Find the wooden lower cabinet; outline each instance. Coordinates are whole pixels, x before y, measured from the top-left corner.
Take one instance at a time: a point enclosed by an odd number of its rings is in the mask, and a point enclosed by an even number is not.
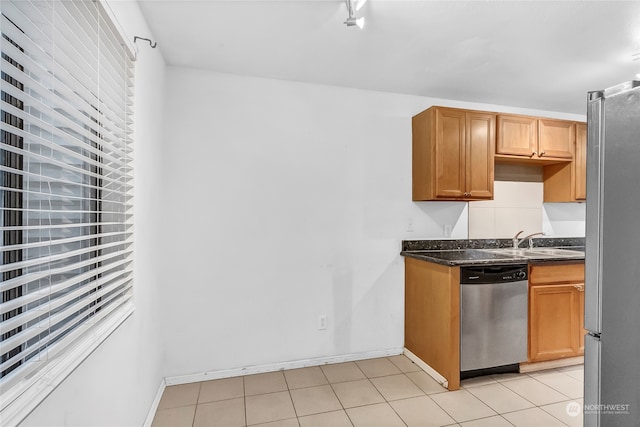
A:
[[[460,267],[451,267],[407,257],[405,263],[405,348],[427,364],[445,378],[449,390],[460,389]],[[529,363],[584,355],[584,263],[546,263],[529,265]]]
[[[530,286],[530,329],[529,360],[534,361],[540,361],[575,356],[578,352],[579,343],[578,330],[577,307],[578,303],[574,285],[570,284],[561,284],[557,285],[546,285]]]
[[[584,263],[577,264],[545,265],[531,265],[530,270],[529,309],[529,362],[536,362],[584,355]]]
[[[448,390],[457,390],[460,386],[460,268],[446,266],[406,257],[405,262],[405,347],[446,379]]]

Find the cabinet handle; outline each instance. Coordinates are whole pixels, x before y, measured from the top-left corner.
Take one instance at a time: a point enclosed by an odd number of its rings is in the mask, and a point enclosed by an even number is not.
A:
[[[574,288],[581,292],[584,291],[584,285],[574,285]]]
[[[533,151],[530,156],[530,158],[532,158],[538,153],[535,151]]]
[[[547,152],[543,151],[541,152],[540,152],[539,156],[541,157],[545,155],[545,153]]]

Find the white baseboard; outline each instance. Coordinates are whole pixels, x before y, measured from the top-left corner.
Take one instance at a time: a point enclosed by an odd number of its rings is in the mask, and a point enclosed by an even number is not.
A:
[[[153,420],[161,399],[163,392],[166,387],[166,383],[164,379],[162,379],[148,413],[144,422],[143,427],[151,427]]]
[[[404,347],[404,354],[418,366],[422,369],[435,380],[439,383],[444,387],[448,389],[448,380],[440,374],[434,369],[410,351]]]
[[[290,369],[302,368],[306,367],[368,359],[382,357],[392,356],[402,354],[404,349],[401,347],[383,350],[340,355],[291,361],[285,362],[230,369],[177,376],[167,377],[163,380],[166,386],[182,384],[248,375]]]
[[[234,377],[246,375],[307,367],[369,359],[374,358],[392,356],[402,354],[404,350],[402,347],[383,350],[340,355],[292,361],[270,364],[259,365],[241,368],[237,368],[215,371],[209,371],[201,373],[168,377],[164,378],[161,382],[143,425],[143,427],[151,427],[156,412],[162,395],[167,386]]]

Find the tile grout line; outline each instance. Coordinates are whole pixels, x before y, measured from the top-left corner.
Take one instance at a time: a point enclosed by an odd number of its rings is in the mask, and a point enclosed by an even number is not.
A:
[[[245,379],[246,375],[243,375],[242,378],[243,397],[244,407],[244,425],[247,426],[248,424],[247,407],[247,403],[246,388]]]
[[[419,385],[408,376],[406,372],[403,372],[404,375],[419,389],[424,393],[424,397],[425,396],[432,402],[441,410],[454,421],[455,425],[459,425],[459,422],[454,418],[452,414],[451,414],[447,411],[432,398],[431,397],[428,393],[423,390],[422,389]],[[444,389],[442,392],[432,393],[433,394],[437,394],[449,392],[449,390],[448,389]],[[418,371],[411,371],[414,372],[425,372],[425,371],[421,369]],[[486,405],[485,403],[481,401],[482,403]],[[470,395],[471,393],[467,391]],[[472,420],[467,420],[470,421],[474,421]],[[400,369],[399,366],[398,369]],[[492,410],[494,409],[492,408],[491,408]]]
[[[424,392],[427,397],[439,408],[452,419],[454,420],[455,424],[459,424],[457,420],[447,411],[432,398],[414,381],[407,374],[407,376],[411,382],[415,384],[418,388]],[[445,388],[443,392],[449,392],[449,390]],[[426,373],[425,371],[421,370],[421,372],[425,372]],[[439,393],[432,393],[435,394],[441,394]]]
[[[550,405],[565,402],[566,400],[562,400],[557,402],[551,402],[544,405],[537,405],[532,402],[530,403],[534,404],[534,408],[541,410],[546,414],[557,420],[562,424],[566,426],[567,424],[542,408],[542,406]],[[574,401],[578,399],[573,399],[569,397],[552,387],[540,381],[533,377],[528,374],[525,374],[530,378],[535,380],[539,383],[548,387],[560,394],[568,398],[566,399],[572,401]],[[515,391],[516,390],[511,390],[516,394],[528,401],[525,397]],[[511,411],[509,412],[504,412],[504,414],[518,412],[520,411]],[[527,408],[532,410],[533,408]]]
[[[543,386],[547,387],[560,394],[568,399],[571,399],[571,397],[570,397],[550,386],[546,384],[527,374],[528,377],[534,380],[538,383],[543,385]],[[524,398],[524,396],[522,396],[518,393],[513,390],[512,391]],[[556,403],[558,402],[551,402],[548,404]],[[537,407],[538,405],[533,404]],[[525,400],[529,400],[527,399],[525,398]]]
[[[510,422],[510,421],[503,417],[501,413],[497,413],[496,415],[490,415],[485,417],[477,418],[469,420],[458,422],[456,421],[457,424],[475,421],[492,418],[497,416],[501,418],[506,422],[512,426],[514,426],[514,424]],[[525,408],[525,410],[528,409],[534,409],[532,408]],[[516,412],[518,411],[513,411]]]
[[[494,384],[498,384],[503,387],[509,392],[513,393],[527,402],[533,406],[531,407],[538,407],[538,405],[521,395],[507,387],[503,384],[497,382]],[[487,403],[478,397],[474,395],[474,396],[486,405],[488,406],[498,414],[500,415],[508,413],[517,412],[523,410],[530,409],[532,408],[527,408],[519,409],[511,411],[500,412],[492,407]],[[494,383],[489,383],[491,384],[484,384],[487,385],[491,385]],[[469,391],[469,393],[473,395],[474,394]]]
[[[328,378],[321,366],[320,369],[325,379],[331,388],[339,403],[352,426],[356,426],[355,425],[348,413],[342,402],[338,396],[333,386],[334,383],[331,383]]]
[[[191,424],[192,427],[196,426],[195,425],[195,420],[198,409],[199,402],[199,398],[202,386],[202,382],[198,382],[198,392],[196,396],[196,398],[194,412]]]
[[[499,414],[500,418],[504,420],[509,424],[513,426],[516,426],[508,420],[501,414]]]
[[[571,398],[570,396],[554,387],[542,381],[537,379],[536,377],[532,377],[532,378],[541,383],[551,388],[559,393]],[[563,374],[568,377],[572,380],[576,382],[580,382],[580,381],[573,377],[562,372],[558,371],[557,371],[553,373]],[[584,382],[582,381],[581,383],[583,388],[584,386]]]
[[[299,426],[300,426],[299,415],[292,397],[291,393],[291,389],[289,386],[286,376],[284,372],[287,371],[283,369],[281,372],[284,379],[287,390],[292,407],[294,411],[296,421],[298,425]]]
[[[554,415],[546,411],[540,407],[537,407],[545,413],[557,420],[562,424],[566,426],[570,426],[569,425],[565,423]],[[556,403],[560,403],[562,402],[558,402]]]
[[[392,374],[374,377],[370,378],[365,373],[365,376],[369,382],[376,390],[381,396],[385,402],[398,417],[405,426],[407,426],[407,424],[401,416],[395,409],[387,398],[380,390],[375,384],[372,380],[372,378],[381,378],[393,376],[401,375],[405,377],[413,384],[418,388],[423,395],[428,397],[424,391],[408,377],[404,371],[389,359],[389,357],[384,358],[401,373],[397,374]],[[395,401],[405,400],[413,397],[408,397],[403,399],[396,399]],[[422,397],[420,396],[413,396],[416,397]],[[367,404],[362,406],[368,406]]]
[[[391,404],[390,402],[375,385],[375,383],[373,383],[373,385],[378,391],[380,393],[387,403],[387,404],[398,417],[405,426],[408,427],[408,425],[405,421],[401,416]],[[413,383],[409,377],[397,366],[387,357],[387,360],[400,371],[403,376],[408,379],[410,383]],[[424,391],[414,384],[425,396]],[[406,400],[404,399],[397,399],[400,400]],[[414,396],[417,397],[421,397],[419,396]]]

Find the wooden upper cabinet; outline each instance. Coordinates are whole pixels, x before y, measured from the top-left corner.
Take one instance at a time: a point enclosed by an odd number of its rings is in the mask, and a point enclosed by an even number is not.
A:
[[[413,141],[412,164],[412,200],[417,201],[440,200],[492,200],[493,196],[495,162],[514,163],[544,166],[544,202],[573,202],[586,200],[586,124],[571,121],[509,114],[504,114],[434,106],[414,116],[412,120]]]
[[[576,132],[575,145],[573,150],[575,154],[572,162],[567,164],[560,163],[549,165],[544,167],[544,202],[578,202],[586,200],[586,176],[587,128],[585,123],[575,123]]]
[[[477,112],[466,112],[466,189],[469,195],[473,199],[493,199],[494,172],[495,130],[496,119],[496,115],[492,114]]]
[[[474,200],[491,199],[493,195],[495,137],[495,114],[467,110],[438,107],[433,107],[413,117],[413,200]]]
[[[570,160],[574,157],[575,130],[575,123],[570,121],[547,119],[538,119],[539,142],[538,147],[538,156],[542,157],[565,158]]]
[[[586,200],[586,179],[587,157],[587,127],[585,123],[576,123],[576,142],[573,177],[575,183],[574,192],[575,200]]]
[[[435,143],[433,149],[435,149],[435,197],[442,198],[460,198],[465,196],[465,145],[466,131],[465,127],[466,113],[460,110],[442,109],[435,109]]]
[[[575,123],[569,121],[514,115],[497,115],[497,122],[498,130],[496,148],[497,160],[546,164],[561,162],[568,162],[572,160],[575,140]]]
[[[496,153],[501,154],[518,156],[531,157],[538,151],[538,140],[537,119],[533,117],[510,115],[497,115],[498,134],[496,146]]]

